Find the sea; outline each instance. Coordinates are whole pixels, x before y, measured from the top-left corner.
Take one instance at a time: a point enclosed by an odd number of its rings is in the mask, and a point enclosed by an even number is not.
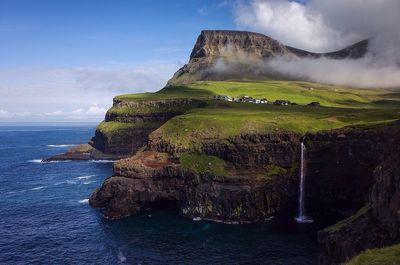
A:
[[[0,126],[0,264],[264,264],[283,265],[290,264],[303,265],[317,264],[318,248],[316,237],[317,224],[298,224],[294,222],[274,219],[253,224],[239,225],[229,225],[205,221],[195,221],[186,218],[171,210],[150,210],[137,215],[119,220],[107,220],[103,218],[101,209],[94,209],[89,206],[88,199],[91,193],[102,184],[103,180],[112,175],[112,161],[73,161],[42,163],[41,159],[65,151],[73,145],[87,142],[94,134],[95,125],[81,125],[9,126]]]

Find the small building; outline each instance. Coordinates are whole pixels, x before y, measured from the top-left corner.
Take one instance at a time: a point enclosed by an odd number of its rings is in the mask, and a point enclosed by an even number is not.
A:
[[[276,100],[274,103],[274,105],[287,106],[291,104],[291,102],[287,100]]]
[[[230,102],[234,100],[230,97],[225,95],[217,95],[215,96],[214,97],[215,100],[225,101],[229,101]]]
[[[268,102],[269,101],[265,98],[256,98],[254,103],[257,104],[267,104]]]
[[[238,101],[240,102],[244,102],[253,103],[254,99],[252,97],[248,96],[241,96]]]

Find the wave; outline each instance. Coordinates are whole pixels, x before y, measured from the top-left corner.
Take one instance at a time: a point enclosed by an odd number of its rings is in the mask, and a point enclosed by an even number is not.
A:
[[[28,160],[28,162],[35,163],[44,163],[42,159],[34,159],[32,160]]]
[[[83,175],[85,176],[80,176],[75,178],[75,179],[80,180],[88,179],[93,177],[97,175]]]
[[[114,160],[90,160],[87,162],[92,163],[112,163],[116,161]]]
[[[46,147],[59,148],[72,147],[77,145],[75,144],[57,144],[59,145],[53,144],[48,144],[50,145],[46,145]]]
[[[95,181],[86,181],[88,182],[83,182],[84,185],[87,185],[93,183]]]
[[[89,203],[89,199],[86,198],[86,199],[79,200],[79,203],[84,204],[88,204]]]
[[[126,261],[126,258],[120,249],[118,252],[118,256],[117,257],[119,262],[122,263]]]
[[[71,184],[77,184],[77,181],[71,180],[66,180],[66,182],[64,183]]]
[[[40,190],[45,188],[48,186],[38,186],[40,187],[36,187],[29,189],[32,190]]]
[[[71,160],[65,160],[49,161],[44,161],[41,159],[31,159],[33,160],[29,160],[26,162],[35,163],[39,163],[43,164],[54,163],[69,162],[73,161]]]

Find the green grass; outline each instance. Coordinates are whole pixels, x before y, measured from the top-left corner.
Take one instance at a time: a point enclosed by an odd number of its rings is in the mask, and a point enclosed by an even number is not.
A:
[[[307,104],[313,101],[320,102],[322,106],[361,108],[400,107],[400,94],[392,91],[384,89],[367,89],[330,85],[324,85],[310,82],[298,81],[199,81],[188,85],[182,86],[169,86],[155,93],[131,94],[118,96],[118,98],[126,100],[142,100],[157,99],[180,98],[209,98],[214,95],[219,94],[228,95],[234,97],[238,97],[244,95],[260,98],[266,98],[271,101],[279,99],[283,99],[302,104]]]
[[[168,86],[155,93],[132,94],[117,96],[118,99],[138,102],[152,100],[187,98],[200,100],[204,103],[188,107],[178,108],[145,104],[141,107],[113,107],[108,113],[123,114],[147,113],[156,112],[170,112],[185,113],[171,119],[156,131],[164,139],[185,147],[198,147],[200,142],[209,139],[222,139],[245,133],[264,133],[280,129],[290,130],[301,133],[340,128],[350,125],[364,125],[389,122],[400,118],[400,93],[384,89],[367,89],[328,85],[299,81],[199,81],[185,86]],[[216,94],[220,94],[238,97],[244,95],[260,98],[266,98],[271,101],[279,99],[289,100],[300,105],[278,106],[267,104],[232,103],[215,101],[211,98]],[[321,102],[322,107],[310,107],[304,106],[313,101]]]
[[[217,157],[213,156],[186,153],[182,153],[179,159],[181,165],[184,170],[189,170],[195,173],[209,173],[218,176],[224,176],[227,174],[225,168],[225,161]]]
[[[317,108],[302,106],[285,106],[263,105],[244,103],[227,103],[216,103],[206,108],[202,108],[194,109],[183,115],[177,116],[173,118],[159,128],[156,133],[162,135],[163,139],[191,148],[196,147],[202,141],[208,139],[225,139],[229,137],[246,133],[264,133],[273,131],[279,129],[284,129],[302,133],[330,129],[340,128],[349,125],[357,125],[372,124],[392,121],[400,118],[400,110],[372,109],[321,108]]]
[[[378,249],[373,249],[365,251],[357,256],[350,260],[346,265],[367,265],[365,264],[372,265],[396,265],[400,264],[400,244]]]
[[[98,130],[107,135],[116,135],[135,128],[154,128],[154,129],[160,126],[160,123],[153,122],[129,123],[117,122],[111,121],[107,122],[103,121],[97,126],[97,130]]]

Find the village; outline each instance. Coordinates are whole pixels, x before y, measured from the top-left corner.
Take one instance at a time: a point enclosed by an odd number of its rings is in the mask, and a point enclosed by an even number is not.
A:
[[[231,102],[241,102],[257,104],[269,104],[278,105],[282,106],[297,105],[297,103],[289,101],[290,100],[280,100],[270,101],[265,98],[255,98],[248,96],[241,96],[236,98],[225,95],[215,95],[214,98],[215,100]],[[312,102],[308,104],[308,106],[319,107],[321,103],[317,102]]]

